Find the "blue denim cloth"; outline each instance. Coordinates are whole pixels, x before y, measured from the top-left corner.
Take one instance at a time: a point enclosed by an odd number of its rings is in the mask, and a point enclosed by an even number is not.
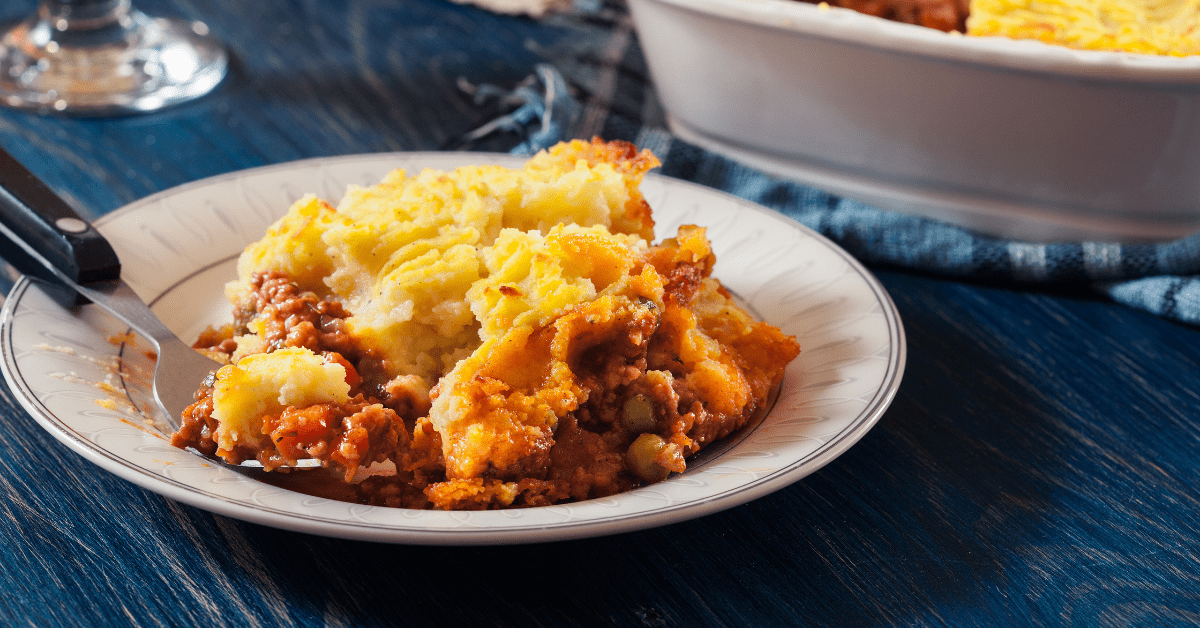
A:
[[[671,136],[666,129],[639,121],[630,112],[638,108],[591,102],[593,119],[598,109],[604,121],[590,127],[603,129],[604,140],[623,139],[652,149],[663,163],[660,173],[714,187],[782,212],[834,241],[867,265],[901,268],[955,278],[1003,282],[1020,285],[1070,284],[1088,286],[1116,301],[1176,321],[1200,325],[1200,235],[1166,243],[1126,244],[1115,242],[1067,242],[1046,244],[1015,241],[985,236],[949,224],[917,216],[880,209],[768,174]],[[578,128],[581,108],[559,70],[542,64],[524,84],[502,95],[516,107],[510,114],[476,131],[475,137],[500,129],[521,133],[521,141],[511,152],[529,155],[562,139],[588,136]],[[652,90],[647,80],[637,87]]]

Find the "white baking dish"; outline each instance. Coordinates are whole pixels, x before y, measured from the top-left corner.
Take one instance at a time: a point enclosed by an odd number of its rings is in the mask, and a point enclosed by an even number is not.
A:
[[[937,218],[989,234],[1037,241],[1089,239],[1134,241],[1176,239],[1200,230],[1200,59],[1073,50],[1032,41],[966,37],[791,0],[629,0],[634,23],[672,131],[680,137],[772,172],[878,206]]]

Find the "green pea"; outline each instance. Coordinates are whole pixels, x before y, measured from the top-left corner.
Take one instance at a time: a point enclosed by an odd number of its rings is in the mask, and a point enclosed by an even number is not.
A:
[[[655,410],[653,402],[646,395],[638,394],[629,397],[624,404],[621,422],[624,428],[632,433],[646,432],[654,429],[656,425]]]
[[[644,480],[652,483],[666,479],[670,473],[670,470],[658,463],[656,458],[667,446],[666,441],[657,434],[649,433],[643,433],[630,446],[626,454],[626,460],[631,470]]]

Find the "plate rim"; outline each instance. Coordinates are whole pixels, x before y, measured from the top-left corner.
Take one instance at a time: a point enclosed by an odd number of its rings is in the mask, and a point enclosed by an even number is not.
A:
[[[789,225],[834,253],[862,280],[877,302],[886,324],[889,347],[885,374],[866,405],[851,422],[814,452],[745,485],[647,511],[539,525],[526,524],[508,527],[456,529],[394,525],[361,521],[339,521],[240,501],[152,473],[114,453],[94,446],[77,434],[34,397],[27,386],[19,386],[19,369],[13,356],[12,319],[24,293],[34,284],[24,275],[14,285],[0,310],[0,369],[14,396],[30,416],[57,440],[102,469],[158,495],[211,512],[272,527],[325,536],[381,542],[433,545],[488,545],[532,543],[611,535],[686,521],[741,505],[787,486],[815,472],[848,450],[877,424],[897,394],[906,367],[907,345],[903,324],[890,295],[874,275],[840,246],[794,219],[753,202],[710,187],[652,172],[646,179],[661,179],[708,194],[725,197],[744,210],[752,210]],[[492,160],[496,163],[521,163],[528,158],[501,153],[454,151],[399,151],[309,158],[233,171],[174,186],[125,205],[93,221],[99,227],[149,203],[193,189],[275,170],[360,161],[443,159],[450,157],[470,158],[474,164]]]

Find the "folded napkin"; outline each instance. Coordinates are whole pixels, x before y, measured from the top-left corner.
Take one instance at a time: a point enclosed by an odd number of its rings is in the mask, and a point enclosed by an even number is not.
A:
[[[833,240],[865,264],[907,269],[954,278],[994,281],[1031,286],[1086,285],[1113,300],[1176,321],[1200,325],[1200,235],[1165,243],[1076,242],[1032,243],[990,237],[935,220],[876,208],[772,175],[673,137],[658,120],[644,120],[642,108],[591,97],[584,106],[574,97],[562,73],[550,65],[539,65],[534,75],[511,91],[484,85],[474,91],[480,100],[493,95],[513,105],[511,111],[465,137],[467,144],[499,130],[515,133],[520,140],[513,154],[531,154],[564,139],[599,135],[607,140],[622,139],[652,150],[663,163],[660,173],[709,186],[777,210]],[[626,70],[624,79],[649,93],[652,89],[644,74]]]

